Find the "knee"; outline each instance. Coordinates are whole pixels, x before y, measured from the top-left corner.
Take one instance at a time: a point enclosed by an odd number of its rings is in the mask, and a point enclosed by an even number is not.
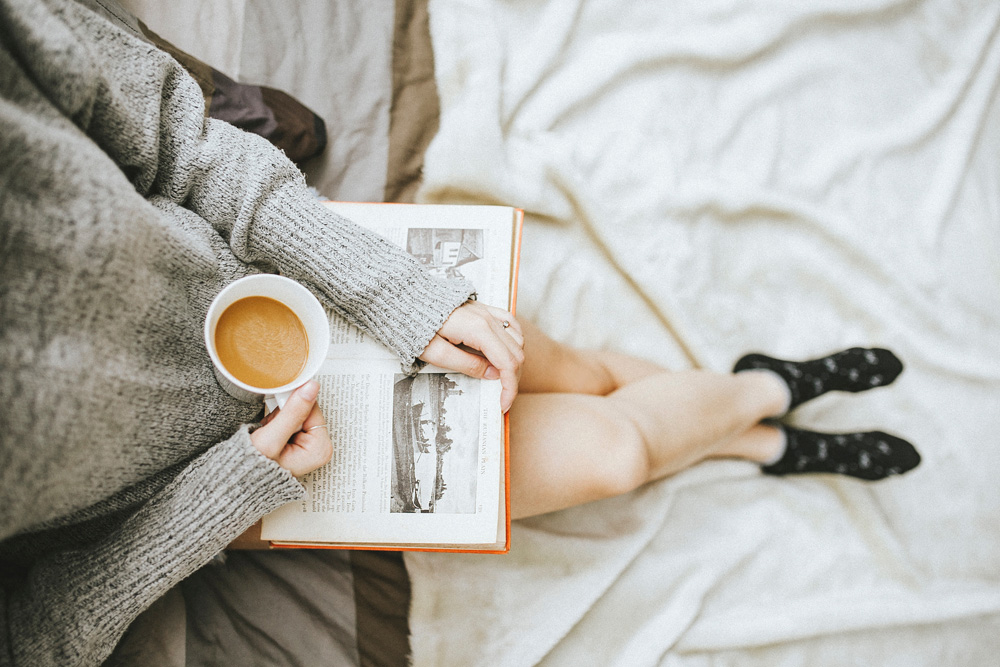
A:
[[[639,428],[630,422],[622,421],[609,430],[608,443],[603,460],[598,465],[592,466],[594,474],[591,482],[595,497],[612,497],[630,492],[650,481],[651,465],[648,449]]]

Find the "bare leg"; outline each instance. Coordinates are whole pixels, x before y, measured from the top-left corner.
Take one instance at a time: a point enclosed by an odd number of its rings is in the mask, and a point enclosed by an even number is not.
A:
[[[758,424],[762,419],[782,413],[788,401],[788,391],[779,378],[767,373],[720,374],[702,371],[659,372],[625,384],[607,393],[521,393],[511,411],[511,478],[512,512],[515,518],[543,513],[631,491],[649,481],[673,474],[708,458],[734,456],[765,463],[780,452],[783,437],[778,429]]]
[[[665,369],[651,362],[619,353],[604,351],[583,351],[554,341],[528,321],[521,321],[525,342],[524,347],[526,357],[518,389],[522,394],[535,393],[565,393],[605,395],[627,384],[664,371]]]
[[[739,458],[763,464],[764,472],[778,475],[807,472],[833,472],[873,480],[912,469],[921,462],[919,454],[909,442],[882,432],[826,434],[761,424],[763,419],[784,414],[791,406],[830,390],[856,392],[891,383],[903,366],[888,350],[852,348],[821,359],[792,363],[752,354],[739,361],[747,367],[735,374],[689,371],[670,373],[648,361],[609,352],[578,351],[555,342],[530,325],[524,326],[526,355],[520,393],[511,411],[511,493],[514,518],[543,513],[631,491],[644,483],[667,476],[710,458]]]

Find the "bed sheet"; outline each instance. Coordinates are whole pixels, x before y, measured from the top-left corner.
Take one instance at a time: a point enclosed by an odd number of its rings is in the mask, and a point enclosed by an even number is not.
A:
[[[775,479],[734,460],[707,463],[626,496],[516,523],[507,557],[406,554],[414,594],[410,618],[415,665],[581,664],[674,666],[864,664],[895,665],[994,665],[1000,646],[1000,442],[1000,5],[990,1],[816,0],[645,2],[431,0],[431,19],[442,124],[426,155],[421,201],[499,203],[526,208],[519,311],[565,342],[628,351],[675,368],[695,366],[726,372],[748,350],[807,359],[854,344],[890,347],[907,367],[895,385],[862,395],[827,395],[797,410],[793,422],[821,431],[884,429],[911,439],[924,456],[920,468],[876,485],[828,476]]]

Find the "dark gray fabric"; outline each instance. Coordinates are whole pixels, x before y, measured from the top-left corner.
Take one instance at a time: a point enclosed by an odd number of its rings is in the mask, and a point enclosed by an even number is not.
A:
[[[354,582],[354,592],[356,612],[356,634],[361,667],[385,667],[409,664],[410,638],[409,614],[411,598],[411,588],[402,553],[385,551],[352,551],[350,555]]]
[[[325,123],[320,117],[280,90],[262,86],[238,83],[215,69],[211,70],[213,87],[208,104],[209,116],[228,122],[235,126],[263,137],[280,149],[297,165],[322,153],[326,147],[327,139]]]
[[[355,636],[356,621],[353,600],[353,577],[347,552],[331,550],[288,550],[284,551],[230,551],[223,560],[203,568],[182,583],[186,612],[186,664],[190,667],[225,665],[257,665],[273,667],[311,667],[317,665],[358,665],[359,660]]]
[[[110,658],[104,663],[104,667],[185,667],[186,661],[185,637],[186,633],[186,616],[184,599],[179,587],[175,587],[158,599],[131,624]]]

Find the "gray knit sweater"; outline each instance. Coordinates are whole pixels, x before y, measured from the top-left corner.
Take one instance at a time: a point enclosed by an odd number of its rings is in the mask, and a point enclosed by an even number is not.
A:
[[[396,351],[405,364],[411,364],[450,312],[470,295],[469,285],[433,280],[400,250],[328,212],[312,199],[295,167],[262,139],[205,118],[201,90],[171,58],[81,6],[65,0],[0,0],[0,664],[95,664],[107,656],[131,620],[163,592],[202,565],[262,515],[303,493],[296,479],[252,448],[245,424],[255,419],[261,406],[236,402],[218,387],[200,334],[208,302],[226,283],[255,271],[279,271],[308,285],[329,306],[334,307]]]

